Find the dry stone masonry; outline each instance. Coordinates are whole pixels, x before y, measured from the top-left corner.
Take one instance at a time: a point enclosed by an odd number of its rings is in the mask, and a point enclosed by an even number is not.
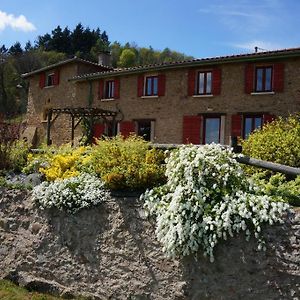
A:
[[[218,246],[214,264],[201,257],[196,260],[192,257],[179,261],[166,259],[155,237],[155,222],[146,218],[139,197],[115,197],[93,209],[84,210],[76,214],[72,215],[53,209],[41,211],[32,201],[29,193],[2,189],[0,201],[0,278],[6,278],[30,289],[48,292],[71,299],[76,295],[83,295],[93,299],[189,299],[193,300],[204,299],[300,299],[300,213],[299,209],[288,215],[285,224],[266,228],[265,233],[268,247],[266,252],[257,251],[254,241],[246,242],[244,237],[238,237],[225,242]]]

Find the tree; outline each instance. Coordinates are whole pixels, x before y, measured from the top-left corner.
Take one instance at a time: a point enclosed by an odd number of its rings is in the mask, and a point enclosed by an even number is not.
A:
[[[9,48],[9,53],[12,55],[17,56],[22,54],[23,52],[22,46],[21,46],[20,42],[16,42],[14,45]]]
[[[136,63],[136,56],[135,52],[131,49],[124,49],[121,54],[118,64],[118,66],[123,67],[131,67],[135,65]]]

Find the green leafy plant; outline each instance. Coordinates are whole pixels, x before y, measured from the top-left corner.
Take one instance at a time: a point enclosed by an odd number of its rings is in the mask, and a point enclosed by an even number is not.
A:
[[[300,167],[300,125],[299,116],[291,116],[287,119],[279,118],[270,123],[264,125],[262,129],[254,131],[247,139],[242,141],[243,154],[256,158],[268,161],[282,164],[295,167]],[[251,171],[255,171],[252,167]]]
[[[99,177],[105,182],[107,187],[111,189],[118,189],[122,190],[127,189],[143,189],[160,184],[165,181],[164,172],[164,165],[163,163],[165,156],[162,151],[154,149],[149,149],[149,143],[138,137],[132,135],[127,140],[120,136],[99,141],[98,144],[93,147],[91,153],[91,160],[89,163],[94,166],[94,170]]]

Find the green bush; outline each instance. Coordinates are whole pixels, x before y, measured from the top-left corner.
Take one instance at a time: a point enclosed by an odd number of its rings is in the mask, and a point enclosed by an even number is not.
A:
[[[300,167],[300,125],[299,116],[291,116],[287,119],[279,118],[270,123],[265,125],[262,129],[254,131],[247,140],[242,141],[243,150],[243,154],[256,158],[268,161],[296,167]]]
[[[164,182],[164,167],[163,162],[165,157],[162,151],[154,149],[149,150],[149,143],[138,137],[132,135],[128,138],[124,139],[120,136],[113,138],[99,141],[92,149],[89,165],[92,165],[95,172],[106,184],[107,187],[111,189],[129,190],[136,189],[144,189]]]
[[[13,171],[20,172],[25,165],[26,165],[28,153],[29,153],[29,146],[26,142],[20,141],[16,140],[18,141],[8,142],[4,142],[0,143],[0,170]]]

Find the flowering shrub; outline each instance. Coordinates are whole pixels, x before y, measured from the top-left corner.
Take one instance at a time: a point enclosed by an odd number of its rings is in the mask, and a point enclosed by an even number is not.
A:
[[[162,151],[155,149],[149,149],[149,143],[139,137],[131,136],[124,140],[122,136],[117,136],[117,137],[99,141],[97,145],[93,146],[91,153],[91,161],[88,163],[92,164],[97,175],[105,182],[107,187],[111,189],[142,189],[159,184],[164,181],[164,167],[163,162],[165,157]]]
[[[78,176],[61,180],[57,180],[53,182],[44,182],[33,189],[33,199],[39,203],[42,208],[47,208],[56,207],[62,210],[65,209],[70,212],[74,213],[83,208],[87,208],[93,205],[96,205],[109,198],[109,193],[104,188],[104,183],[95,176],[85,173]]]
[[[45,175],[47,181],[53,181],[57,179],[64,179],[72,177],[77,176],[81,173],[81,169],[84,164],[86,164],[87,159],[89,156],[90,148],[84,147],[73,148],[68,145],[64,145],[56,149],[52,147],[42,149],[45,150],[38,154],[28,154],[28,164],[23,170],[25,173],[36,172],[38,171]]]
[[[157,219],[157,225],[156,232],[158,240],[162,243],[163,249],[169,257],[184,256],[203,250],[205,256],[209,256],[211,261],[215,260],[212,252],[220,240],[244,231],[248,240],[252,232],[258,240],[258,249],[264,248],[264,242],[260,236],[262,223],[269,223],[282,222],[281,215],[289,206],[282,202],[273,202],[270,196],[262,195],[257,187],[248,181],[241,168],[235,159],[235,155],[229,150],[222,149],[221,146],[212,144],[201,147],[191,146],[184,146],[173,152],[167,160],[166,173],[167,181],[165,185],[147,191],[141,198],[145,200],[146,211],[151,215],[155,215]]]

